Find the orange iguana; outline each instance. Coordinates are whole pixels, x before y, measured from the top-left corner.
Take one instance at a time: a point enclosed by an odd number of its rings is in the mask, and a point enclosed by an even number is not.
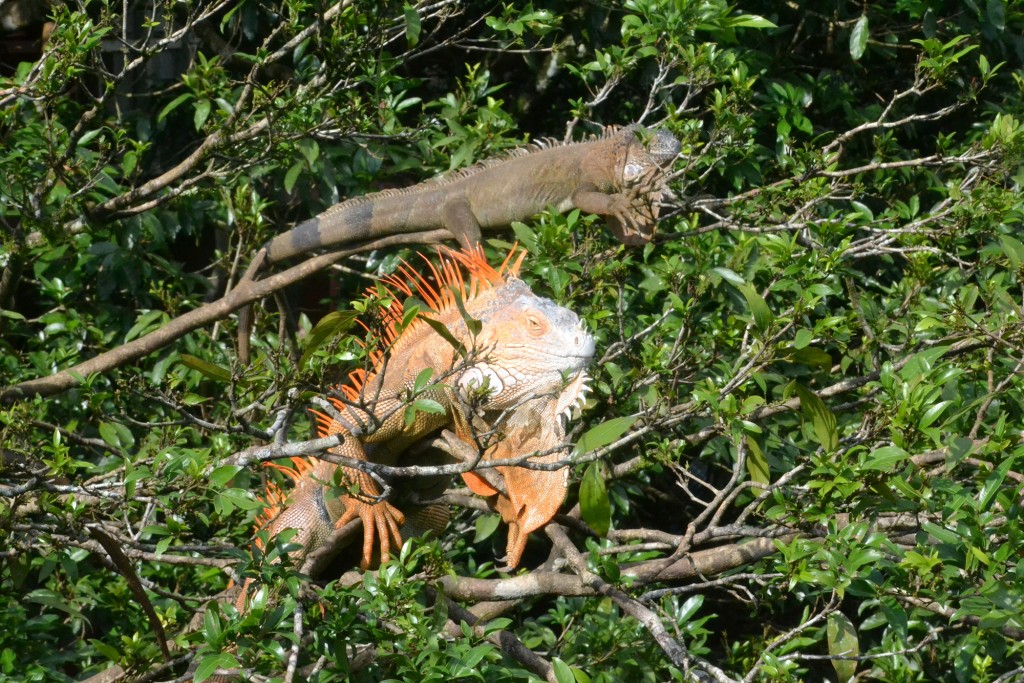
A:
[[[388,235],[445,228],[466,248],[474,246],[481,240],[481,229],[497,228],[528,219],[550,206],[564,212],[572,208],[606,217],[610,229],[623,244],[640,244],[652,240],[660,200],[666,192],[662,167],[680,153],[680,142],[663,128],[652,132],[634,124],[586,141],[567,144],[549,141],[533,144],[442,177],[399,190],[386,190],[345,201],[265,243],[265,264],[272,264],[313,250],[360,242]]]
[[[345,440],[330,453],[394,466],[408,447],[446,428],[488,460],[540,454],[536,461],[552,462],[564,457],[564,417],[582,401],[587,379],[585,369],[594,352],[594,342],[575,313],[537,296],[516,276],[525,252],[515,257],[515,248],[498,269],[489,266],[480,247],[469,251],[442,250],[440,267],[429,264],[434,284],[406,265],[383,282],[401,296],[416,296],[428,306],[402,330],[403,308],[395,297],[383,312],[383,352],[372,352],[373,368],[367,373],[357,371],[316,417],[321,436],[340,434]],[[288,497],[273,488],[268,492],[268,508],[258,523],[273,535],[287,528],[296,528],[299,561],[324,543],[333,530],[358,517],[363,523],[362,567],[371,564],[378,541],[382,559],[401,544],[400,528],[405,516],[387,500],[378,500],[382,488],[368,473],[315,458],[282,469],[296,482]],[[488,498],[510,528],[506,560],[511,567],[518,564],[529,533],[548,522],[566,497],[568,468],[546,471],[514,466],[497,466],[504,490],[474,471],[462,475],[473,491]],[[420,409],[408,415],[412,402]],[[413,396],[415,385],[425,389]]]

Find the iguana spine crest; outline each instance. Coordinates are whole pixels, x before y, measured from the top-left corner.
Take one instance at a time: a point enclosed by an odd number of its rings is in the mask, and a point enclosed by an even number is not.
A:
[[[605,126],[601,132],[567,143],[552,137],[538,138],[524,145],[499,152],[492,156],[462,168],[453,170],[410,186],[395,188],[389,188],[350,198],[323,211],[320,216],[328,215],[338,210],[372,202],[383,197],[392,197],[417,193],[427,189],[439,189],[477,174],[482,171],[492,168],[512,159],[517,159],[555,148],[568,150],[617,136],[626,129],[637,130],[640,126],[634,124],[627,126]]]

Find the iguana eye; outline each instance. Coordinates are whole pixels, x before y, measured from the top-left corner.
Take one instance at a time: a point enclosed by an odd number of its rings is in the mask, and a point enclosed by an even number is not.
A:
[[[528,315],[526,320],[528,332],[534,335],[541,335],[544,331],[544,325],[538,317],[534,315]]]

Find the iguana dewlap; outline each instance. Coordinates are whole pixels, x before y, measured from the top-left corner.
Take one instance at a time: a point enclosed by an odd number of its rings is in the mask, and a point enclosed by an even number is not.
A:
[[[467,249],[479,243],[482,229],[506,227],[516,221],[525,221],[551,206],[562,212],[578,207],[583,212],[604,216],[611,231],[625,244],[648,243],[654,235],[659,203],[668,194],[664,186],[665,176],[662,167],[679,155],[680,143],[666,130],[647,131],[640,125],[615,129],[587,141],[565,144],[545,140],[437,179],[399,190],[389,190],[347,200],[269,241],[265,246],[267,263],[275,263],[319,248],[331,248],[394,234],[446,228]]]
[[[537,296],[516,276],[523,255],[510,254],[499,268],[492,268],[479,250],[442,251],[440,267],[430,265],[432,282],[407,266],[383,281],[399,296],[416,296],[428,306],[403,330],[399,330],[405,311],[396,296],[384,310],[381,352],[371,351],[374,364],[369,373],[354,372],[340,394],[329,398],[334,410],[315,412],[321,435],[340,434],[345,440],[331,453],[390,465],[396,464],[410,446],[444,429],[451,429],[463,443],[483,448],[483,460],[511,458],[543,452],[536,460],[551,462],[564,457],[564,418],[581,402],[586,389],[586,368],[594,354],[594,342],[575,313]],[[286,528],[297,529],[298,560],[323,544],[332,531],[358,516],[363,522],[362,565],[370,565],[377,545],[383,559],[400,543],[404,515],[387,500],[378,500],[381,486],[366,473],[313,458],[285,469],[296,484],[287,497],[275,489],[268,491],[268,508],[258,523],[274,534]],[[514,567],[519,561],[529,533],[548,522],[566,497],[568,468],[546,471],[514,466],[499,466],[504,491],[497,490],[476,473],[463,475],[474,491],[487,497],[510,528],[506,560]],[[412,400],[433,400],[444,412],[416,411],[411,420],[405,419]],[[425,369],[431,370],[430,387],[412,397],[412,385]],[[434,328],[439,323],[462,347],[458,350]],[[479,331],[472,333],[473,321],[479,321]],[[359,493],[345,492],[356,485]]]

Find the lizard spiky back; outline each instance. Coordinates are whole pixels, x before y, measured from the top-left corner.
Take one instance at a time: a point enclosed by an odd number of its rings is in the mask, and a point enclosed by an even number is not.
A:
[[[403,260],[396,273],[381,278],[381,286],[367,289],[369,296],[386,296],[391,301],[381,313],[378,337],[370,354],[371,370],[357,369],[349,374],[347,382],[337,388],[345,400],[333,396],[328,398],[338,410],[343,410],[347,401],[356,402],[364,398],[364,389],[386,365],[386,358],[421,340],[431,329],[423,317],[439,320],[451,315],[461,315],[460,308],[480,299],[518,274],[526,252],[513,246],[502,263],[496,268],[489,263],[482,247],[467,250],[438,249],[439,266],[423,254],[417,254],[426,265],[431,277],[427,277]],[[406,310],[396,292],[408,297],[417,296],[429,307],[406,327],[400,328]],[[335,433],[333,418],[318,411],[311,411],[317,421],[319,436]],[[370,329],[363,321],[358,321],[369,333]]]
[[[625,142],[629,140],[624,131],[634,131],[638,129],[637,124],[626,126],[606,126],[598,133],[587,136],[583,139],[569,142],[549,137],[538,138],[526,144],[500,152],[494,156],[476,162],[468,166],[450,171],[426,180],[422,184],[405,187],[384,189],[361,196],[349,198],[340,204],[330,208],[328,212],[344,207],[348,208],[374,202],[380,198],[406,195],[421,192],[425,188],[433,189],[458,182],[486,170],[500,165],[509,160],[528,156],[555,148],[563,148],[570,149],[622,135]]]

